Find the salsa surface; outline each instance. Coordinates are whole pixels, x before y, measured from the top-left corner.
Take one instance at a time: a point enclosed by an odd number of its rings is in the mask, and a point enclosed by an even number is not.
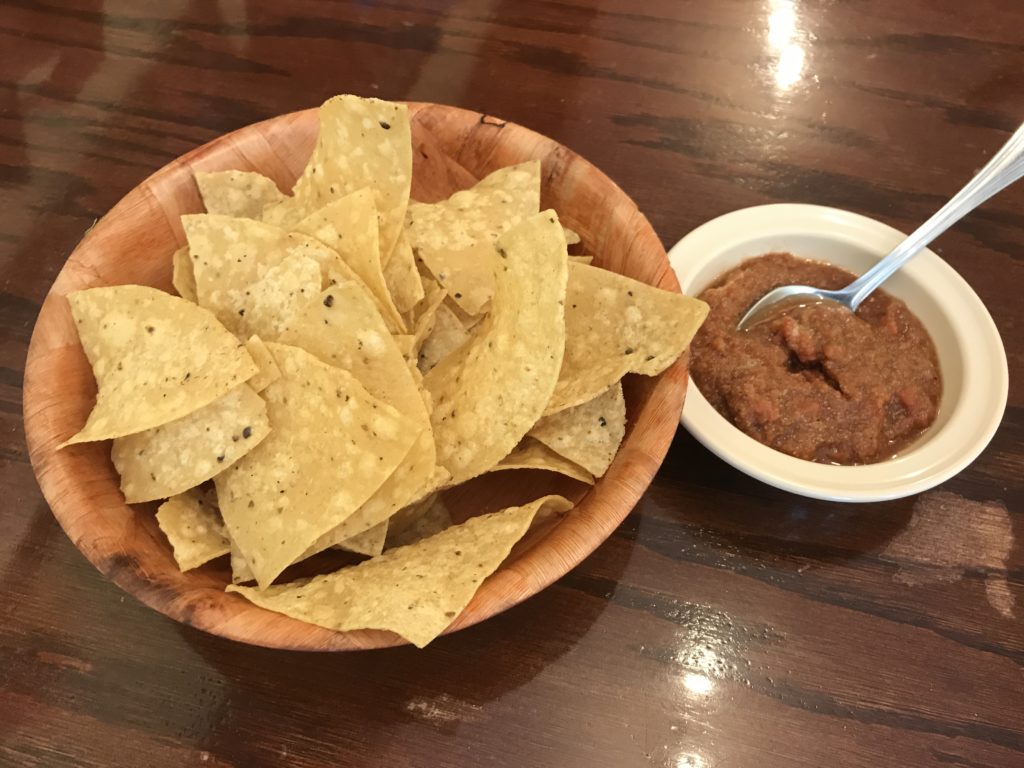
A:
[[[765,445],[798,458],[830,464],[868,464],[888,459],[905,447],[935,421],[943,385],[934,345],[926,330],[903,302],[880,290],[875,291],[854,313],[825,303],[793,309],[740,333],[735,327],[743,313],[768,290],[785,284],[803,284],[839,290],[856,278],[852,273],[825,263],[799,259],[787,253],[771,253],[748,260],[724,275],[699,297],[711,305],[710,314],[693,342],[691,373],[698,388],[715,409],[743,431]]]

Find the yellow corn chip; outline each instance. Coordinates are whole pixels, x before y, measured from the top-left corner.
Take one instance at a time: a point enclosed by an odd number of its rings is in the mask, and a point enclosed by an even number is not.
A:
[[[195,487],[218,474],[250,451],[264,439],[270,430],[264,402],[247,384],[242,384],[227,394],[194,412],[161,426],[115,439],[112,450],[112,460],[121,478],[121,488],[128,504],[169,497]]]
[[[372,557],[381,554],[384,547],[389,524],[386,520],[362,532],[339,543],[335,546],[340,549]]]
[[[573,262],[588,265],[592,264],[594,257],[591,255],[570,255],[568,258],[570,262]]]
[[[553,451],[544,444],[527,436],[512,452],[489,470],[490,472],[519,469],[538,469],[556,472],[585,483],[593,485],[595,481],[593,475],[584,468]]]
[[[486,317],[486,312],[478,315],[470,315],[457,304],[451,297],[446,295],[443,303],[459,320],[466,331],[471,331]]]
[[[400,236],[384,269],[384,279],[393,300],[394,305],[400,313],[405,313],[411,310],[425,297],[425,293],[412,250],[403,231]]]
[[[196,488],[169,499],[160,506],[156,514],[158,525],[170,542],[175,559],[181,571],[187,571],[230,552],[230,543],[222,521],[216,509],[207,496]]]
[[[388,479],[358,511],[312,545],[307,555],[341,542],[385,520],[420,493],[435,471],[436,454],[428,413],[419,387],[402,355],[369,297],[355,283],[341,283],[326,290],[294,327],[284,337],[285,341],[308,351],[324,362],[348,371],[371,393],[409,419],[415,440],[400,464]]]
[[[88,289],[68,295],[80,339],[98,384],[97,401],[84,428],[63,445],[113,438],[146,430],[176,420],[212,402],[255,374],[257,369],[249,354],[210,312],[186,300],[149,287],[129,285]]]
[[[382,485],[401,462],[420,433],[419,425],[372,395],[348,372],[325,364],[303,350],[279,344],[267,344],[283,375],[263,391],[272,431],[258,447],[215,478],[221,511],[232,539],[243,554],[261,586],[269,584],[316,541],[358,510]]]
[[[440,497],[438,492],[431,492],[413,502],[399,510],[389,519],[389,529],[387,539],[391,539],[402,532],[423,515]]]
[[[356,283],[342,282],[321,292],[317,299],[283,336],[282,343],[300,347],[328,364],[348,371],[370,392],[405,414],[411,415],[425,422],[426,414],[422,401],[405,361],[371,300]]]
[[[216,172],[196,172],[195,177],[207,213],[254,219],[260,219],[265,207],[279,202],[285,198],[272,180],[258,173],[233,170]]]
[[[172,283],[179,296],[197,304],[196,286],[191,257],[187,245],[174,252],[172,259]]]
[[[491,312],[482,322],[471,341],[440,362],[424,379],[424,386],[431,394],[435,407],[431,417],[440,465],[450,472],[455,485],[486,471],[510,452],[540,416],[557,379],[564,347],[564,307],[567,266],[565,238],[553,210],[531,217],[502,236],[497,243],[500,260]]]
[[[228,591],[238,592],[258,606],[334,630],[343,631],[367,628],[392,630],[421,648],[444,631],[467,605],[484,579],[495,571],[527,529],[540,509],[563,513],[572,507],[571,502],[559,496],[547,496],[521,507],[513,507],[471,519],[412,545],[389,550],[380,556],[324,576],[260,590],[248,587],[228,586]]]
[[[494,291],[494,267],[490,245],[502,234],[539,210],[540,192],[540,165],[536,160],[497,170],[470,189],[455,193],[448,200],[432,204],[410,202],[406,215],[407,236],[414,251],[449,294],[469,315],[481,314]]]
[[[236,331],[244,320],[246,307],[239,303],[249,298],[245,292],[255,283],[266,277],[268,270],[291,259],[306,258],[314,260],[321,268],[321,288],[329,283],[328,276],[336,272],[347,278],[353,273],[337,253],[315,238],[299,233],[287,233],[275,227],[253,220],[208,214],[182,215],[182,221],[192,257],[198,303],[212,310],[226,326]]]
[[[417,363],[420,371],[425,374],[433,368],[443,359],[460,348],[471,338],[471,334],[467,331],[459,319],[446,304],[442,303],[437,309],[433,316],[434,320],[432,330],[422,343],[418,356]]]
[[[389,527],[389,521],[385,521],[335,545],[339,549],[369,556],[379,555],[383,550]],[[232,583],[237,584],[255,581],[255,577],[244,557],[235,546],[231,551]],[[305,559],[305,554],[301,559]]]
[[[304,256],[293,256],[268,269],[262,278],[242,288],[229,290],[227,294],[230,305],[237,308],[237,314],[233,321],[235,331],[241,338],[256,335],[271,341],[276,340],[295,322],[318,297],[321,285],[321,269],[315,260]]]
[[[435,492],[448,482],[450,476],[444,469],[435,467],[428,482],[410,494],[407,489],[411,487],[410,479],[416,471],[418,462],[417,455],[422,456],[425,452],[421,445],[419,455],[415,444],[396,473],[397,477],[390,487],[387,482],[375,496],[342,524],[316,541],[295,561],[298,562],[330,547],[342,546],[360,534],[350,535],[350,531],[365,531],[378,524],[373,521],[384,519],[390,529],[391,517],[385,517],[395,505],[399,504],[398,499],[417,499]],[[423,441],[430,432],[424,429],[417,441]]]
[[[566,330],[565,355],[557,386],[545,413],[550,414],[592,400],[629,372],[652,376],[662,372],[680,356],[707,315],[708,307],[704,302],[673,292],[662,290],[606,270],[578,263],[570,263],[565,319]]]
[[[288,233],[267,224],[249,219],[210,214],[192,214],[181,217],[192,258],[198,303],[228,317],[231,323],[238,317],[238,309],[231,302],[237,300],[240,291],[264,277],[269,269],[290,258],[306,257],[318,262],[324,277],[333,269],[338,269],[341,262],[340,256],[317,240],[299,233]]]
[[[529,435],[547,446],[559,455],[584,468],[596,477],[602,476],[610,465],[625,435],[626,410],[621,382],[618,382],[594,399],[543,418],[530,430]]]
[[[434,252],[447,248],[460,250],[486,240],[493,242],[502,234],[526,218],[538,212],[540,200],[540,166],[538,161],[529,161],[524,163],[499,169],[490,174],[471,188],[455,193],[447,200],[437,203],[410,203],[406,215],[407,232],[412,246]]]
[[[494,291],[494,270],[496,266],[496,257],[493,244],[489,239],[460,250],[445,250],[434,252],[420,250],[424,263],[428,265],[437,281],[444,287],[448,295],[467,315],[474,316],[486,311]]]
[[[424,342],[434,328],[437,309],[444,301],[446,294],[442,287],[430,278],[430,282],[425,284],[425,296],[409,314],[413,329],[413,338],[410,349],[409,359],[415,361]]]
[[[374,196],[371,190],[363,189],[331,202],[311,213],[294,225],[293,230],[315,238],[337,253],[370,291],[389,326],[395,332],[404,332],[404,324],[393,302],[387,287],[380,260],[381,244],[378,234],[377,213],[374,204]]]
[[[396,346],[405,358],[408,359],[411,354],[415,337],[413,334],[398,334],[391,336]]]
[[[261,392],[271,383],[279,378],[281,374],[278,367],[265,343],[258,336],[253,335],[244,345],[258,367],[258,373],[246,382],[248,386],[256,392]]]
[[[432,494],[422,503],[409,508],[409,512],[402,510],[389,521],[390,525],[384,546],[389,549],[409,545],[430,537],[452,526],[453,522],[450,514],[444,503],[436,494]]]
[[[389,255],[399,235],[408,202],[412,174],[411,135],[407,109],[405,105],[345,95],[328,99],[319,110],[320,130],[316,146],[305,170],[294,186],[293,197],[282,205],[272,206],[265,211],[265,220],[285,226],[296,223],[305,216],[338,198],[364,188],[372,190],[379,218],[380,252]]]
[[[232,583],[237,584],[256,582],[256,578],[240,550],[234,542],[230,542],[230,562],[232,573]],[[225,533],[230,538],[225,527]]]
[[[563,228],[567,244],[568,245],[574,245],[580,243],[581,239],[580,235],[570,228],[563,225]]]
[[[416,265],[424,291],[424,296],[410,312],[414,321],[412,325],[424,314],[446,298],[446,291],[436,280],[430,272],[420,260],[416,260]]]

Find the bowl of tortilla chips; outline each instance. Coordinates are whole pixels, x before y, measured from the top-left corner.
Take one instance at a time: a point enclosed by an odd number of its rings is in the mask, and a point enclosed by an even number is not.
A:
[[[100,571],[136,598],[177,621],[241,642],[286,649],[343,650],[426,643],[501,612],[551,584],[596,548],[628,514],[657,471],[674,434],[686,389],[686,347],[707,311],[701,302],[682,296],[657,235],[632,201],[606,176],[570,150],[525,128],[458,108],[338,96],[311,110],[288,114],[230,133],[173,161],[130,192],[86,234],[58,276],[39,314],[26,365],[23,406],[30,454],[41,488],[69,538]]]

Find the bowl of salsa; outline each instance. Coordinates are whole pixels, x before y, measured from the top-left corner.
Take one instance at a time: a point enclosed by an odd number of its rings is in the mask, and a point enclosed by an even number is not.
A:
[[[905,235],[882,223],[847,211],[813,205],[780,204],[737,210],[698,227],[673,247],[669,257],[684,292],[707,300],[712,311],[692,347],[692,387],[680,422],[707,448],[738,469],[768,484],[809,497],[850,502],[878,501],[912,495],[939,484],[967,466],[985,448],[1000,423],[1007,399],[1008,379],[1006,357],[998,331],[983,303],[957,272],[930,250],[923,251],[862,305],[856,315],[829,305],[798,306],[742,333],[734,329],[739,316],[771,287],[795,282],[839,289],[888,253]]]

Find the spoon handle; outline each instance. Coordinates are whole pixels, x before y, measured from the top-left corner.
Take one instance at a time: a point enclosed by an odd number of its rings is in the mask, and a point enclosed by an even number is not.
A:
[[[848,286],[846,290],[850,292],[850,308],[855,311],[861,302],[893,273],[969,212],[1017,180],[1024,176],[1024,125],[1022,125],[982,169],[953,197],[938,211],[890,252],[886,257]]]

